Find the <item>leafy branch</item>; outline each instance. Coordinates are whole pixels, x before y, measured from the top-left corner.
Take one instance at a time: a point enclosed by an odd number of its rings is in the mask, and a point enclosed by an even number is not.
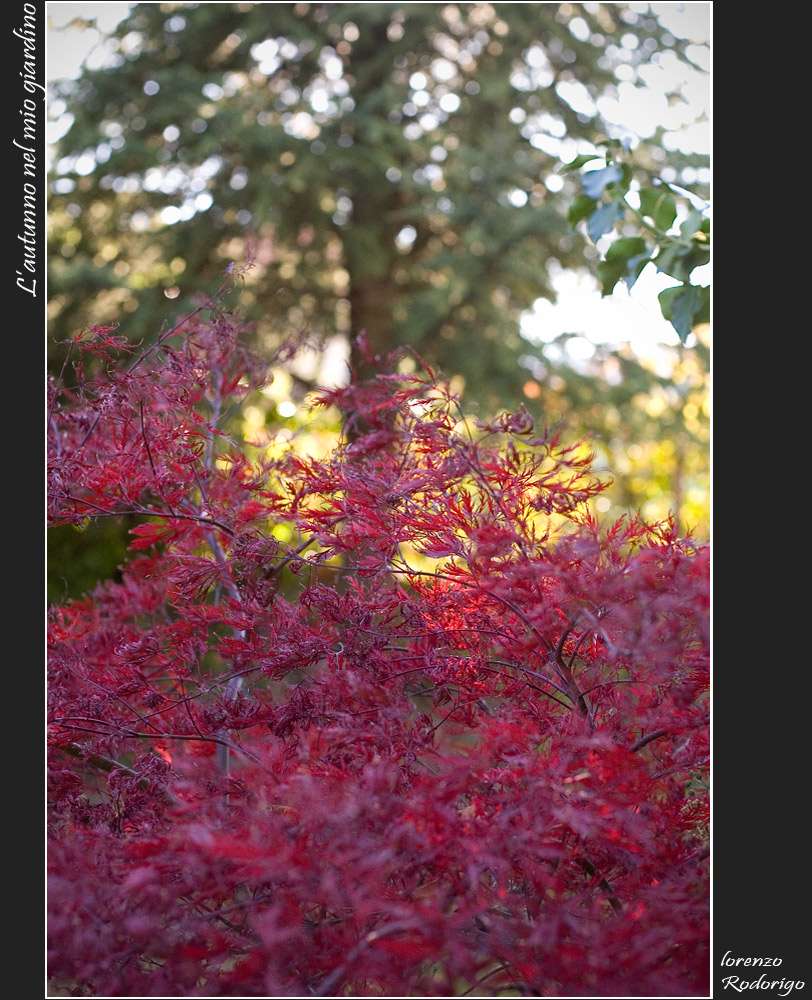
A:
[[[633,188],[634,174],[622,143],[610,139],[602,152],[580,155],[563,167],[562,172],[580,171],[583,193],[575,197],[567,215],[573,228],[584,221],[588,237],[597,245],[602,237],[615,233],[597,268],[602,294],[609,295],[621,280],[630,290],[645,267],[652,262],[658,271],[677,279],[681,284],[662,291],[658,297],[663,316],[671,323],[683,344],[696,325],[710,321],[710,286],[693,283],[692,273],[710,261],[710,220],[705,203],[698,207],[696,197],[658,178],[647,187]],[[637,235],[627,235],[631,228],[637,228]]]

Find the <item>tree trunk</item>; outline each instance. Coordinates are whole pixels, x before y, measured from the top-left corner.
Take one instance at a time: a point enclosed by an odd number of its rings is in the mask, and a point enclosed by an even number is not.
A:
[[[353,340],[351,358],[351,363],[355,379],[362,380],[371,377],[377,369],[375,359],[383,361],[398,346],[392,334],[392,308],[394,299],[391,278],[387,275],[378,277],[370,276],[352,284],[349,294]],[[360,333],[365,334],[366,350],[354,340]]]

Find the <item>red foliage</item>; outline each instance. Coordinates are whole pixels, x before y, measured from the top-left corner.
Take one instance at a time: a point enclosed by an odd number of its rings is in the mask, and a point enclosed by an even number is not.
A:
[[[451,392],[430,373],[385,376],[323,394],[319,405],[337,405],[354,432],[325,459],[252,454],[223,431],[225,415],[265,376],[223,317],[162,339],[159,349],[111,366],[118,345],[107,330],[94,330],[71,350],[104,356],[105,372],[71,390],[51,386],[49,504],[56,525],[102,516],[142,514],[121,579],[50,612],[50,744],[49,957],[53,984],[86,996],[688,996],[708,993],[707,770],[708,754],[708,551],[676,535],[673,524],[627,519],[603,529],[588,513],[588,501],[601,491],[584,446],[567,446],[521,412],[469,429]]]

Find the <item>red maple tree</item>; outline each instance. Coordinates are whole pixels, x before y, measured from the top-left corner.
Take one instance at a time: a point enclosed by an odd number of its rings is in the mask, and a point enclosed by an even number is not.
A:
[[[53,379],[49,392],[49,509],[54,525],[140,514],[121,577],[49,612],[49,975],[54,986],[80,996],[686,996],[707,994],[709,974],[707,823],[709,603],[708,546],[678,536],[674,525],[629,517],[602,527],[588,511],[600,489],[584,444],[569,445],[521,412],[486,422],[465,421],[451,390],[424,365],[413,375],[384,370],[370,381],[322,392],[315,405],[340,409],[347,433],[325,459],[248,447],[229,434],[235,408],[263,382],[267,368],[243,347],[230,314],[214,311],[209,322],[194,316],[138,356],[110,329],[95,328],[70,345],[75,380]]]

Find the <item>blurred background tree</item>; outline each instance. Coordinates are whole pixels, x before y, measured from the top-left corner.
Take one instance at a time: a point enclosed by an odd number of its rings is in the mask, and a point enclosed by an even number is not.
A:
[[[220,285],[229,262],[256,259],[239,294],[239,309],[254,325],[257,349],[272,348],[296,331],[320,348],[311,367],[294,367],[278,384],[289,399],[273,398],[253,424],[280,419],[271,404],[297,405],[314,382],[341,376],[351,337],[363,328],[378,354],[408,344],[455,381],[468,411],[485,414],[523,402],[546,423],[562,420],[572,434],[589,433],[615,482],[609,514],[639,507],[658,516],[672,509],[702,533],[707,523],[707,336],[699,329],[688,344],[658,344],[652,360],[619,343],[602,343],[601,331],[576,330],[534,339],[523,335],[522,319],[538,300],[554,300],[560,275],[597,267],[598,251],[567,216],[582,180],[561,167],[630,132],[602,112],[625,87],[644,100],[660,74],[689,81],[702,66],[707,37],[678,37],[657,12],[680,4],[534,3],[136,3],[100,45],[101,58],[75,78],[53,83],[50,108],[63,133],[54,150],[49,205],[49,338],[55,344],[91,325],[116,323],[131,340],[149,340]],[[641,186],[666,171],[694,195],[707,198],[707,159],[660,125],[633,139],[628,161]],[[663,98],[669,107],[689,103],[686,88],[676,84]],[[585,337],[597,340],[589,356],[570,348]]]

